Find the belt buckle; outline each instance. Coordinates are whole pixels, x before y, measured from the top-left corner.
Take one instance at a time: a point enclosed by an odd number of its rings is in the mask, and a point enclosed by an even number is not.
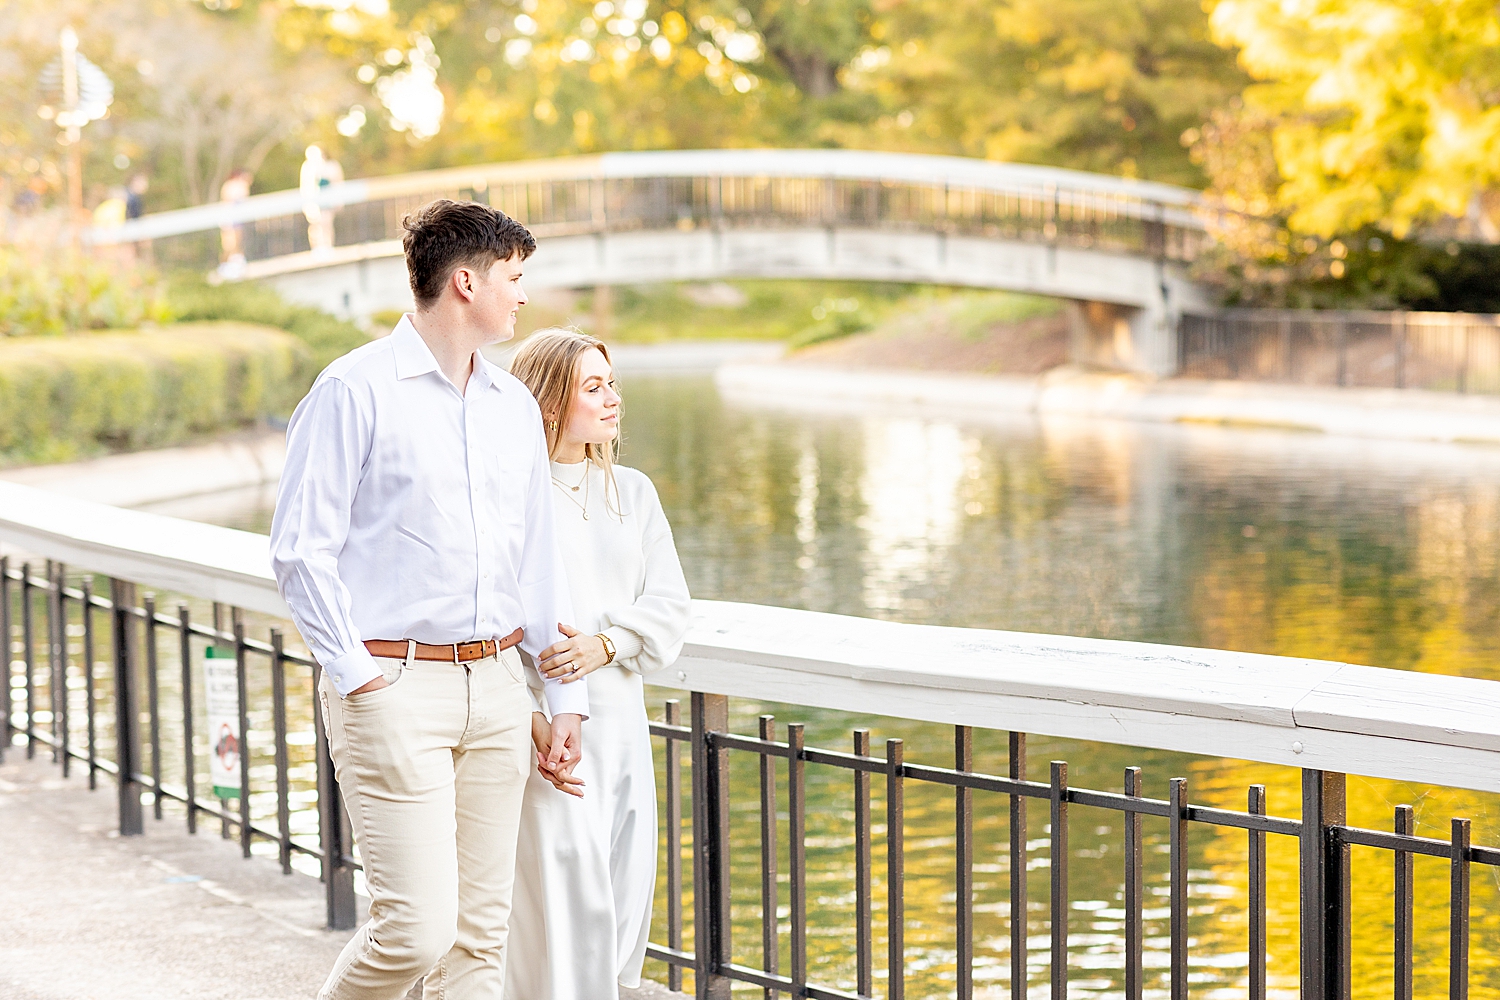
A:
[[[460,654],[460,644],[455,642],[452,646],[453,654],[453,662],[456,666],[461,663]]]

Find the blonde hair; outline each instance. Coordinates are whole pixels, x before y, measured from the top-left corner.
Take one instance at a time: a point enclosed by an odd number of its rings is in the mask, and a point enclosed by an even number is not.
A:
[[[578,388],[579,360],[591,349],[598,350],[613,369],[608,349],[603,342],[575,328],[548,328],[536,332],[524,341],[512,358],[510,372],[533,393],[543,414],[548,456],[554,458],[563,438],[569,411]],[[618,433],[612,441],[585,444],[586,460],[602,470],[606,480],[606,503],[610,492],[615,494],[615,514],[623,516],[618,503],[619,493],[613,470],[617,455]],[[556,414],[555,418],[547,418],[548,413]]]

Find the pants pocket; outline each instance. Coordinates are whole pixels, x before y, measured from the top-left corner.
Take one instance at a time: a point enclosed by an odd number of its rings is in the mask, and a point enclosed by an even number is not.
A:
[[[523,666],[519,655],[514,647],[497,653],[497,659],[503,664],[506,671],[515,682],[524,686],[526,682]]]

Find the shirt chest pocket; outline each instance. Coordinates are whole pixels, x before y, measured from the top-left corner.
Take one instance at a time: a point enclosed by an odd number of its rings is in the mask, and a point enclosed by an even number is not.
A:
[[[474,473],[474,486],[478,499],[476,507],[482,511],[485,520],[500,528],[523,528],[526,523],[526,512],[534,465],[533,453],[508,444],[497,444],[483,462],[477,463]]]

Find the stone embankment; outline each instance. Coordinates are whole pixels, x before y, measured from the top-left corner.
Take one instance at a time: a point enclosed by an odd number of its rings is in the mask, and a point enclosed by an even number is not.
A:
[[[1500,444],[1500,397],[1385,389],[1329,388],[1251,382],[1174,379],[1154,381],[1128,375],[1057,368],[1041,376],[985,376],[888,370],[844,370],[805,364],[725,364],[715,377],[726,398],[751,402],[780,402],[801,407],[837,407],[853,405],[918,408],[957,417],[1068,417],[1289,430],[1385,440]]]

